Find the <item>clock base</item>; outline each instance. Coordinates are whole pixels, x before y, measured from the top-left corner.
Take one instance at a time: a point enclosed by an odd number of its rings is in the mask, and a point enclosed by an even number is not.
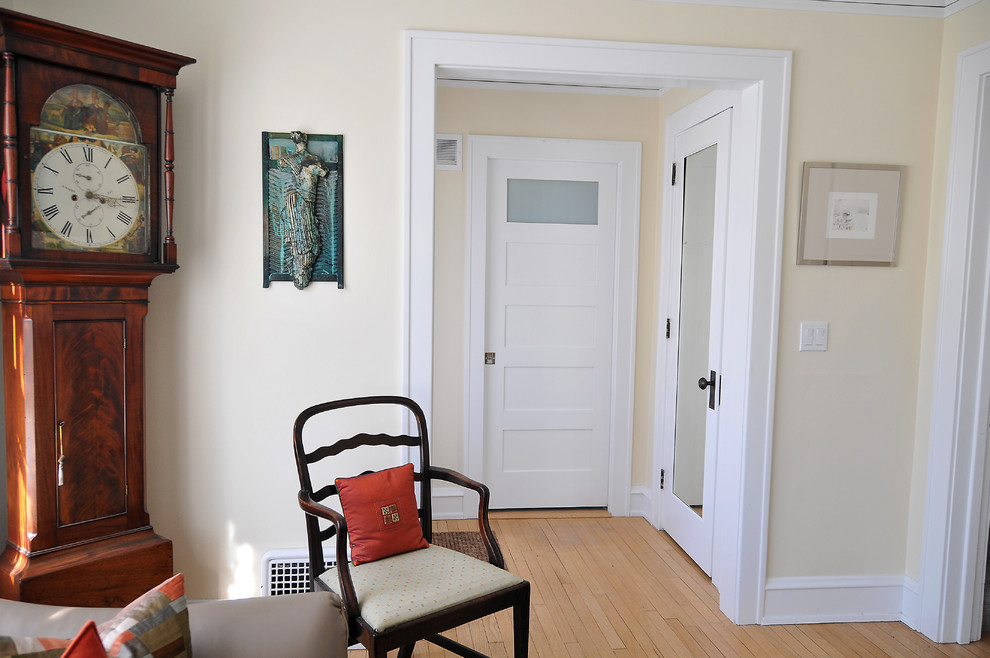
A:
[[[0,598],[41,604],[95,607],[122,607],[173,575],[172,542],[157,535],[150,529],[30,556],[26,556],[10,545],[0,557]]]

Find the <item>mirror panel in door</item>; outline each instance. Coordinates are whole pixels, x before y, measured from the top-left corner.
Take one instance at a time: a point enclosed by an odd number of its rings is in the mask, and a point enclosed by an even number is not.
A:
[[[676,412],[674,434],[673,492],[684,503],[699,514],[703,515],[703,503],[706,430],[709,390],[701,389],[699,381],[709,378],[709,348],[711,309],[717,145],[712,145],[685,158],[683,162],[684,190],[682,225],[681,289],[678,336]]]

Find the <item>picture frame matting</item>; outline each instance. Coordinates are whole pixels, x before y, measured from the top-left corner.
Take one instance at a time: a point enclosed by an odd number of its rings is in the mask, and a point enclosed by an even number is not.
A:
[[[805,162],[803,167],[801,205],[798,240],[797,264],[891,266],[895,265],[900,204],[900,184],[904,168],[897,165],[854,164],[819,162]]]

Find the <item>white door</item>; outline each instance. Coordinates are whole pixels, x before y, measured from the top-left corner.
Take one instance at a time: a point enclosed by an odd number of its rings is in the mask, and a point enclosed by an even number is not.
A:
[[[596,141],[519,139],[511,156],[487,159],[484,353],[484,430],[483,479],[491,489],[493,508],[606,507],[609,501],[610,445],[616,229],[620,167],[616,162],[595,161]]]
[[[665,425],[661,501],[663,528],[707,574],[711,575],[714,521],[715,466],[719,417],[724,268],[726,248],[728,148],[731,110],[727,110],[675,136],[674,153],[675,174],[670,209],[671,232],[680,250],[669,250],[679,261],[679,276],[671,285],[669,317],[668,366],[665,386],[667,417]]]

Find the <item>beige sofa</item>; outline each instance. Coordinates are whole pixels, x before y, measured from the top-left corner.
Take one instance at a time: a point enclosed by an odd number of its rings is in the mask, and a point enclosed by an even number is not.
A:
[[[275,656],[291,656],[295,658],[345,658],[347,654],[346,625],[337,596],[328,592],[311,593],[232,600],[194,601],[188,604],[192,651],[195,658],[271,658]],[[0,600],[0,635],[73,638],[87,620],[92,619],[98,623],[111,619],[119,610],[111,608],[74,608],[23,603]]]

